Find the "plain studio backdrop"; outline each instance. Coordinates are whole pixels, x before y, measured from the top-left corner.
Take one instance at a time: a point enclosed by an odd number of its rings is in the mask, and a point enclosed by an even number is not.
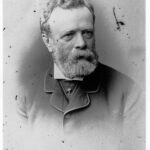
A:
[[[3,3],[4,11],[3,15],[4,15],[3,25],[4,49],[3,63],[4,73],[4,79],[3,83],[4,89],[4,137],[5,147],[11,147],[11,135],[15,136],[17,129],[16,130],[13,128],[14,122],[14,115],[15,109],[14,102],[17,95],[17,91],[21,86],[26,84],[30,79],[36,77],[36,75],[46,70],[51,62],[49,53],[42,40],[40,33],[39,13],[37,7],[37,0],[4,0]],[[91,0],[95,8],[96,20],[96,26],[95,24],[96,32],[96,49],[99,55],[99,58],[101,62],[116,69],[130,77],[136,82],[143,88],[145,88],[145,2],[142,0],[126,0],[122,1],[118,0]]]

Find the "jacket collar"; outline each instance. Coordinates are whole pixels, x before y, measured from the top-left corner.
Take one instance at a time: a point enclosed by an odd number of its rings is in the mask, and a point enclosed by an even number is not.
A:
[[[78,85],[82,90],[88,93],[94,93],[98,92],[100,88],[100,84],[102,80],[102,73],[101,64],[99,63],[97,67],[93,73],[86,77],[85,77],[83,81],[77,81]],[[46,73],[44,83],[44,91],[47,93],[51,93],[58,89],[59,87],[58,81],[55,79],[54,78],[54,66],[51,66]]]

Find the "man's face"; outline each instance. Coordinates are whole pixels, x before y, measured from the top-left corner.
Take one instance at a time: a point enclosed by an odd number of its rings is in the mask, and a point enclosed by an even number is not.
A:
[[[94,27],[93,22],[93,17],[90,11],[85,7],[70,9],[63,9],[59,7],[58,7],[53,10],[53,11],[49,20],[49,22],[51,30],[52,35],[53,43],[52,53],[54,61],[66,77],[72,78],[79,77],[83,77],[92,73],[95,69],[97,65],[98,59],[97,55],[95,51]]]

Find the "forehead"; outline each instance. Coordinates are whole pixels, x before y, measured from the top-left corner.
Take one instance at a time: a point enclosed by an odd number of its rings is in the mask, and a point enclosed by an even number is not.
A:
[[[69,9],[63,9],[59,7],[58,7],[54,9],[48,22],[50,25],[51,29],[54,34],[56,34],[60,32],[72,30],[88,28],[93,28],[93,17],[91,13],[88,8],[84,7]]]

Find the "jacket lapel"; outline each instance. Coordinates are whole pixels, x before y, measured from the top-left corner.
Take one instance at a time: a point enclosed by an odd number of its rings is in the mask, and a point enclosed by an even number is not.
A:
[[[78,81],[76,90],[75,91],[69,98],[69,104],[66,103],[68,102],[67,99],[69,97],[66,97],[62,88],[60,87],[59,80],[55,80],[53,76],[53,67],[50,68],[47,72],[45,78],[44,87],[44,91],[48,94],[50,94],[50,104],[55,108],[60,111],[65,113],[65,114],[71,111],[87,107],[89,106],[91,101],[89,97],[89,94],[93,94],[98,92],[100,88],[100,84],[101,78],[99,68],[100,70],[100,64],[92,74],[87,77],[85,77],[84,81]]]

